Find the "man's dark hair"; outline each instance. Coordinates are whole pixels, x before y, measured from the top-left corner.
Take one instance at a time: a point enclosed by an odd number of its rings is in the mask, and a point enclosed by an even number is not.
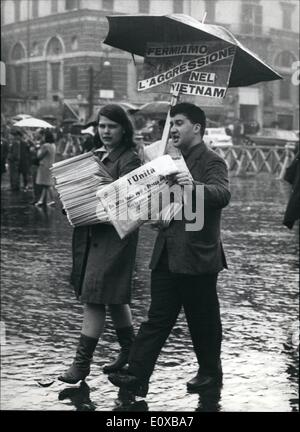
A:
[[[10,134],[11,134],[17,137],[17,136],[20,137],[22,136],[22,132],[16,127],[12,127],[10,130]]]
[[[47,129],[46,129],[44,134],[45,138],[45,142],[48,143],[53,143],[55,142],[54,137],[51,131]]]
[[[197,106],[191,103],[185,102],[183,102],[171,107],[170,114],[171,118],[178,114],[182,114],[189,119],[191,123],[196,124],[200,124],[201,126],[201,135],[203,136],[205,131],[206,125],[206,118],[205,114],[203,110]]]
[[[158,121],[158,125],[162,130],[164,128],[166,121],[165,119],[161,119]]]

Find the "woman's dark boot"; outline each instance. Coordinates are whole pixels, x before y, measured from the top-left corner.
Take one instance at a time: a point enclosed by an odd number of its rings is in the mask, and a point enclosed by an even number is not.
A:
[[[58,380],[62,381],[69,384],[75,384],[84,379],[89,375],[90,371],[90,366],[92,359],[94,351],[99,340],[82,334],[80,336],[79,342],[76,353],[75,358],[70,368],[62,375],[58,377]]]
[[[121,347],[121,350],[116,360],[113,362],[103,367],[103,373],[111,373],[119,371],[128,363],[128,360],[130,349],[134,340],[134,333],[133,326],[124,327],[116,329],[117,338]]]

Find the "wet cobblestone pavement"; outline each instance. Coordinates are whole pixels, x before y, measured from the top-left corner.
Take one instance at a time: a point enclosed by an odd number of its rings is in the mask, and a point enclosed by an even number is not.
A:
[[[222,350],[224,377],[223,387],[220,394],[187,394],[186,382],[198,370],[183,313],[180,317],[158,360],[147,398],[128,406],[125,395],[118,395],[116,389],[101,371],[104,364],[115,357],[118,347],[112,325],[108,319],[103,339],[98,344],[90,376],[79,386],[68,386],[55,379],[71,363],[81,327],[81,305],[76,301],[68,281],[71,265],[71,227],[58,208],[37,208],[29,204],[31,197],[29,192],[10,193],[6,183],[2,186],[1,209],[1,291],[2,295],[1,400],[1,410],[30,410],[163,411],[298,411],[298,330],[299,303],[298,296],[298,226],[291,231],[281,225],[290,187],[281,181],[264,176],[231,179],[232,201],[223,213],[223,240],[230,270],[221,273],[218,284],[224,335]],[[141,229],[134,280],[133,309],[134,324],[136,329],[145,317],[149,302],[149,260],[156,232],[148,224]],[[54,382],[50,387],[39,387],[38,380],[48,383]]]

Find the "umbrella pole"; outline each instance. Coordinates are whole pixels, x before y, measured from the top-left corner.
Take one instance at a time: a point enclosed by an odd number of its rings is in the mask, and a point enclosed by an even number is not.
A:
[[[168,111],[166,120],[161,140],[161,149],[163,155],[165,153],[169,137],[170,127],[170,113],[171,107],[175,106],[179,99],[179,89],[175,89],[171,94],[172,95],[170,103],[170,106]]]

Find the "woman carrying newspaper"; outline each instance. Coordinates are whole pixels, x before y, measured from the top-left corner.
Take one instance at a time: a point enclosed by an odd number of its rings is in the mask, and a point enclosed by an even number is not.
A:
[[[69,369],[57,379],[72,385],[83,379],[90,373],[90,366],[95,348],[103,332],[107,310],[109,310],[121,348],[118,358],[112,363],[104,367],[104,372],[108,373],[119,370],[127,363],[128,355],[134,336],[130,306],[131,294],[131,281],[135,260],[138,237],[138,230],[121,240],[112,225],[100,223],[95,225],[78,227],[74,229],[73,240],[73,265],[71,279],[77,296],[83,304],[83,320],[81,333],[74,360]],[[140,166],[141,162],[135,151],[135,145],[133,141],[133,127],[125,111],[119,106],[115,104],[109,104],[100,109],[98,116],[98,132],[103,145],[97,150],[97,154],[111,176],[115,180]]]

